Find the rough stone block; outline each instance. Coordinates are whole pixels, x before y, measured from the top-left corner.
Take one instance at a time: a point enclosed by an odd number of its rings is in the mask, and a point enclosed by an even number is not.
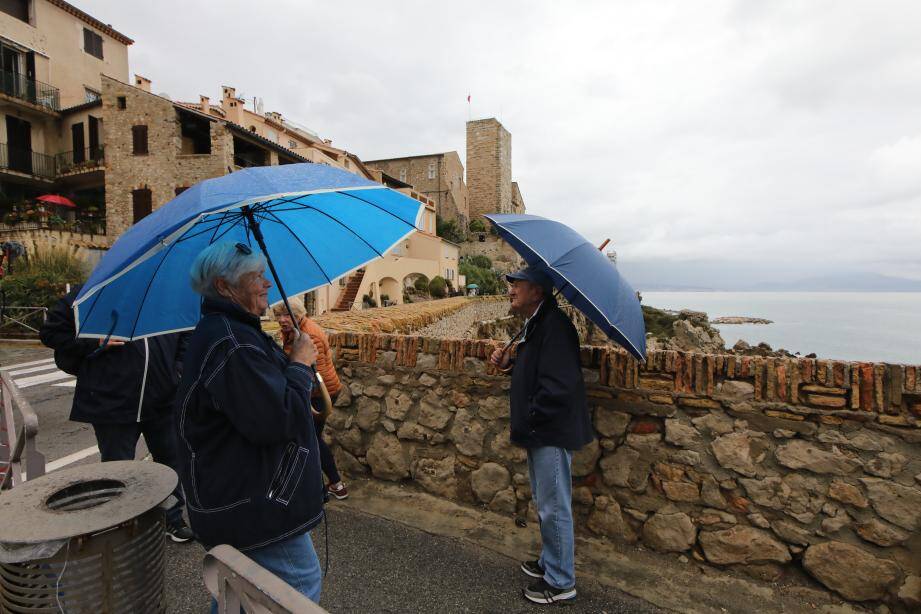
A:
[[[892,561],[875,557],[861,548],[840,542],[833,541],[811,546],[806,550],[803,560],[803,566],[810,574],[826,586],[852,601],[864,601],[881,599],[900,584],[903,575],[899,567]]]

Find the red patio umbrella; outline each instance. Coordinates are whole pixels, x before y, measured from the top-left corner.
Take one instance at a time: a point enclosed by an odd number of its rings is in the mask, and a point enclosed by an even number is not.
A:
[[[69,199],[63,196],[52,194],[48,194],[37,197],[36,200],[43,203],[57,205],[70,208],[76,208],[76,204]]]

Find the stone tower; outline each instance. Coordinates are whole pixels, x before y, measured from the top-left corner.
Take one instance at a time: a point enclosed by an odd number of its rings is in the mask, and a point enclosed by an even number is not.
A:
[[[466,125],[466,166],[469,214],[471,221],[486,213],[513,213],[511,169],[511,134],[494,118],[468,121]]]

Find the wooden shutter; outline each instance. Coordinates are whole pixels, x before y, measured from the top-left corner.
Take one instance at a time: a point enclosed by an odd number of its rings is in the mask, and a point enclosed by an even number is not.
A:
[[[132,190],[133,223],[136,223],[148,215],[152,212],[152,195],[150,190],[146,188]]]
[[[137,125],[132,127],[133,149],[133,155],[148,155],[148,131],[146,125]]]

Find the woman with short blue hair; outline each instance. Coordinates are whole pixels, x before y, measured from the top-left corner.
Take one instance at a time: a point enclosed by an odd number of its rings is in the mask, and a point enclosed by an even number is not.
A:
[[[315,379],[316,349],[307,334],[295,338],[289,357],[261,328],[260,317],[268,307],[269,282],[264,275],[266,263],[264,257],[244,243],[220,242],[207,247],[196,259],[190,272],[192,286],[202,297],[202,317],[190,339],[177,400],[177,424],[180,453],[180,478],[186,497],[191,526],[199,541],[208,549],[219,544],[231,544],[313,601],[319,601],[322,577],[309,532],[323,517],[324,487],[309,400]]]

